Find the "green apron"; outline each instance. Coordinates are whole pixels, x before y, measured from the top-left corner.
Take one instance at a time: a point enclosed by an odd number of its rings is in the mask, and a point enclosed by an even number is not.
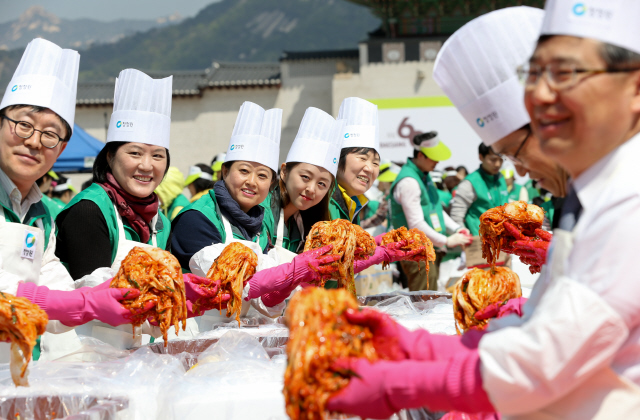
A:
[[[502,175],[488,175],[481,167],[478,170],[468,175],[466,179],[470,181],[476,193],[476,199],[469,208],[465,217],[465,225],[470,231],[473,236],[479,235],[480,216],[489,209],[503,205],[508,202],[508,193],[506,183]]]
[[[533,200],[533,199],[540,196],[540,191],[536,188],[533,187],[533,182],[530,180],[525,183],[525,188],[527,188],[527,189],[529,201],[530,204]]]
[[[405,178],[412,178],[417,181],[421,191],[420,203],[424,216],[425,222],[438,233],[446,234],[445,224],[442,203],[437,189],[431,179],[429,174],[425,174],[415,165],[411,159],[408,159],[406,164],[402,168],[396,179],[391,186],[390,199],[390,203],[391,223],[394,229],[404,226],[408,228],[408,224],[401,205],[393,198],[393,192],[398,182]]]
[[[438,189],[437,188],[437,192],[439,196],[441,201],[445,207],[448,207],[452,198],[452,194],[450,192]]]
[[[52,217],[54,221],[55,220],[57,216],[62,210],[65,206],[65,205],[60,206],[57,202],[47,196],[43,194],[42,197],[41,201],[48,210]]]
[[[548,201],[543,202],[540,207],[545,211],[545,214],[549,222],[549,225],[552,226],[553,224],[554,216],[555,212],[555,208],[552,200],[548,200]]]
[[[109,233],[109,238],[111,246],[111,262],[114,262],[118,250],[119,236],[116,211],[113,203],[103,188],[98,184],[94,183],[74,197],[65,208],[63,213],[82,200],[88,200],[94,202],[99,208],[106,222]],[[167,249],[171,225],[169,220],[160,211],[156,224],[155,229],[157,233],[156,239],[158,248]],[[123,221],[125,235],[127,240],[142,242],[136,231]],[[152,239],[150,238],[147,244],[152,245]],[[68,265],[64,262],[65,266]]]
[[[183,208],[175,219],[173,223],[177,223],[178,220],[183,213],[190,210],[198,211],[204,214],[207,218],[215,227],[221,235],[221,242],[224,243],[227,241],[224,225],[220,209],[215,197],[215,192],[212,188],[208,193],[196,201]],[[263,251],[267,250],[270,244],[269,232],[263,222],[261,233],[252,239],[255,242],[257,242]],[[232,225],[233,238],[241,240],[246,240],[240,231],[236,226]],[[183,273],[190,273],[187,267],[182,267]],[[262,203],[259,205],[264,208]]]

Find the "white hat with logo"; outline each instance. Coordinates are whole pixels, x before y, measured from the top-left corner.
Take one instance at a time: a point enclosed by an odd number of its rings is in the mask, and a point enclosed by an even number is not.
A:
[[[172,88],[172,76],[161,79],[154,79],[142,72],[134,69],[126,69],[121,71],[116,81],[114,96],[114,104],[107,135],[107,142],[136,142],[159,146],[169,149],[170,139]]]
[[[640,1],[636,0],[547,0],[544,8],[546,13],[542,27],[541,35],[566,35],[594,39],[640,53],[640,26],[638,22],[640,18]]]
[[[319,166],[330,172],[335,176],[337,172],[342,142],[342,136],[346,120],[336,120],[329,114],[317,108],[309,107],[305,112],[295,139],[287,155],[286,162],[301,162]]]
[[[246,101],[241,106],[234,128],[224,162],[237,161],[246,161],[255,162],[267,166],[278,173],[279,153],[282,118],[282,110],[276,108],[265,111],[262,107],[254,103]]]
[[[342,148],[359,147],[373,148],[380,154],[378,112],[377,105],[363,99],[355,97],[350,97],[343,100],[340,107],[337,119],[345,119],[346,123],[342,137]]]
[[[490,145],[531,122],[524,105],[524,89],[516,74],[517,67],[527,62],[533,52],[540,33],[544,12],[540,9],[521,6],[501,9],[486,14],[472,20],[459,29],[445,42],[438,55],[434,67],[434,79],[486,145]]]
[[[6,90],[0,105],[0,109],[14,105],[31,105],[49,108],[67,122],[72,130],[74,126],[77,86],[80,56],[78,52],[70,49],[63,49],[51,42],[40,38],[31,41],[26,47],[19,64]]]

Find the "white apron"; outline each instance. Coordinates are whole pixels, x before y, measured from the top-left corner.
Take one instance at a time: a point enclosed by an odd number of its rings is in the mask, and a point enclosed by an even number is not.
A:
[[[212,330],[215,324],[235,322],[235,318],[229,317],[226,316],[226,308],[221,311],[213,309],[205,312],[202,316],[194,318],[197,322],[199,331],[203,332]],[[233,238],[233,233],[231,225],[227,218],[220,214],[225,231],[225,246],[232,242]],[[242,317],[246,316],[251,306],[251,302],[243,300],[240,316]],[[259,240],[259,234],[255,240],[257,244]]]
[[[37,227],[28,226],[23,224],[6,222],[4,208],[0,205],[0,255],[2,259],[2,264],[4,269],[17,276],[23,281],[45,286],[47,284],[40,284],[40,272],[42,265],[44,253],[45,235],[44,226],[41,219],[36,221]],[[81,345],[74,330],[58,334],[46,332],[41,336],[41,360],[52,360],[74,351]],[[0,343],[0,363],[10,363],[10,343]]]
[[[126,324],[115,327],[96,320],[94,320],[75,328],[78,334],[93,337],[122,350],[140,346],[149,343],[152,331],[155,337],[160,333],[159,327],[152,327],[146,321],[142,326],[133,328],[131,324]],[[152,232],[152,245],[142,243],[126,239],[122,218],[114,206],[117,222],[119,235],[118,246],[115,258],[111,267],[115,275],[118,271],[123,260],[134,247],[157,247],[157,232],[155,228],[159,216],[157,215],[151,220]],[[192,319],[187,319],[187,327],[185,332],[180,329],[180,337],[186,337],[198,335],[197,323]],[[168,339],[177,338],[174,328],[168,329]]]
[[[284,212],[281,208],[277,230],[276,244],[274,248],[278,254],[280,263],[290,263],[297,254],[283,247],[284,229]],[[300,214],[297,212],[294,216],[296,222],[299,230],[302,236],[304,233],[304,228]]]
[[[595,374],[570,393],[552,404],[530,414],[513,416],[504,416],[504,420],[600,420],[623,419],[640,419],[640,387],[625,378],[618,375],[609,367]],[[573,247],[574,240],[573,233],[557,229],[554,232],[553,250],[549,252],[551,275],[546,279],[555,279],[564,276],[564,263],[567,259]],[[531,298],[536,304],[549,286],[550,280],[546,284],[536,285]]]

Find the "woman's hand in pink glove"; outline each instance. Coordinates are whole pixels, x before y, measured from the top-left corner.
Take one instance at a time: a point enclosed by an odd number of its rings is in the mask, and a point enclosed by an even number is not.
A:
[[[377,246],[380,246],[382,242],[383,236],[387,233],[383,233],[383,234],[378,235],[374,237],[374,240]]]
[[[337,271],[338,267],[332,264],[340,259],[340,255],[324,255],[332,249],[332,245],[327,245],[314,250],[308,251],[296,256],[291,263],[282,264],[275,267],[259,271],[249,279],[250,288],[247,300],[254,299],[270,293],[275,300],[280,300],[276,304],[282,302],[297,286],[303,282],[312,283],[331,278],[332,274]],[[263,297],[263,303],[268,306],[275,306],[266,303]]]
[[[489,412],[495,411],[482,385],[479,354],[477,349],[461,353],[447,360],[431,362],[407,360],[401,361],[379,361],[372,363],[365,359],[347,359],[339,360],[332,366],[333,370],[351,378],[348,385],[329,399],[326,408],[331,411],[361,416],[362,418],[385,419],[401,409],[427,407],[433,411],[457,410],[470,413]]]
[[[421,246],[409,251],[405,251],[400,248],[407,246],[408,241],[404,240],[398,242],[390,243],[386,245],[377,246],[374,255],[362,260],[358,260],[354,262],[354,273],[358,273],[374,265],[379,264],[384,262],[389,263],[397,261],[419,261],[418,256],[425,252],[425,247]]]
[[[188,304],[188,317],[200,316],[206,311],[216,309],[226,309],[227,305],[231,298],[231,294],[226,294],[218,295],[221,284],[219,280],[212,280],[205,277],[201,277],[191,273],[183,274],[185,289],[186,299],[191,303],[190,308]]]
[[[520,317],[523,315],[522,308],[527,299],[528,298],[522,298],[509,299],[509,300],[492,304],[481,310],[477,311],[474,315],[475,319],[481,320],[493,318],[501,318],[508,315],[515,314]]]
[[[98,320],[113,326],[131,323],[132,312],[121,304],[121,300],[134,299],[138,297],[140,292],[136,289],[114,288],[105,288],[103,284],[110,284],[111,280],[108,281],[98,286],[95,290],[87,287],[71,291],[50,290],[45,286],[37,286],[32,283],[19,283],[17,296],[25,297],[45,311],[50,319],[59,321],[68,326],[76,326],[84,324],[92,320]],[[147,312],[157,304],[153,301],[148,301],[143,307],[133,312],[137,314]]]

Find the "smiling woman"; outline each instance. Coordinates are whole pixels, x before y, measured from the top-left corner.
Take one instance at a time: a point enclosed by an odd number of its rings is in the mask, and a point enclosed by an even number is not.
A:
[[[158,197],[154,192],[168,170],[170,162],[168,120],[170,122],[171,78],[155,80],[136,70],[124,70],[120,75],[114,103],[114,107],[106,145],[96,158],[93,169],[93,184],[76,196],[58,216],[58,244],[56,254],[67,267],[73,278],[78,279],[100,267],[118,268],[122,260],[133,246],[151,245],[166,249],[170,231],[170,223],[158,210]],[[139,99],[136,109],[128,109],[126,98],[134,96]],[[122,120],[135,127],[135,131],[123,130]],[[126,81],[137,87],[126,90]]]

